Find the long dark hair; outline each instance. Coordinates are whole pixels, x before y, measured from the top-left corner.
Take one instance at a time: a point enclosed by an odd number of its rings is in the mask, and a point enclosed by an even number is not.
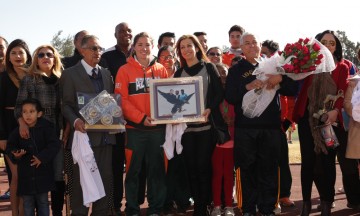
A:
[[[20,47],[24,49],[26,53],[27,57],[27,60],[25,64],[25,67],[29,67],[31,65],[32,61],[32,57],[30,52],[28,46],[24,40],[20,39],[15,39],[17,40],[12,41],[9,45],[6,52],[6,63],[5,61],[6,67],[6,71],[9,73],[15,73],[14,67],[12,63],[10,61],[10,53],[14,47]]]
[[[181,54],[180,44],[182,40],[188,39],[192,40],[193,44],[194,44],[195,48],[198,48],[198,53],[197,51],[196,56],[199,61],[202,60],[209,62],[209,61],[200,43],[197,38],[193,35],[182,35],[178,40],[176,46],[176,50],[178,58],[180,58],[180,63],[182,68],[183,67],[187,65],[186,61],[182,55]]]
[[[323,38],[325,34],[330,34],[334,36],[336,43],[336,47],[334,52],[333,55],[339,63],[343,58],[343,54],[342,45],[337,35],[334,31],[330,30],[325,30],[325,31],[316,35],[315,40],[316,38],[319,42]]]

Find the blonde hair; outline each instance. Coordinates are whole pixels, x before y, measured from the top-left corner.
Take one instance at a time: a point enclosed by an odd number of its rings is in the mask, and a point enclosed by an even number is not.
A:
[[[41,45],[34,51],[33,56],[33,60],[31,65],[30,66],[28,72],[29,70],[30,75],[34,76],[38,76],[44,73],[39,69],[38,64],[38,55],[40,50],[44,48],[48,48],[48,49],[52,50],[52,51],[54,55],[54,64],[51,70],[51,71],[56,77],[60,78],[62,70],[62,66],[61,57],[57,50],[52,46],[50,45]]]

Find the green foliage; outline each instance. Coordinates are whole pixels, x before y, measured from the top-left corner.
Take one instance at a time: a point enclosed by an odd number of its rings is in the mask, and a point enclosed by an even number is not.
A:
[[[54,46],[63,57],[67,57],[72,55],[73,53],[74,47],[75,49],[73,42],[73,36],[71,35],[69,35],[63,38],[59,36],[62,34],[62,30],[60,30],[54,35],[51,41],[51,45]]]
[[[336,32],[338,35],[340,42],[342,43],[344,58],[349,60],[355,64],[358,68],[360,67],[360,63],[358,58],[357,57],[357,51],[360,47],[360,43],[358,42],[356,42],[356,46],[354,42],[350,41],[346,35],[347,34],[343,31],[338,30]]]

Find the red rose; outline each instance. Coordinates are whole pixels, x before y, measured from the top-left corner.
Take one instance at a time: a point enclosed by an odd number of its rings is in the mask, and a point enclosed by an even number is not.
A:
[[[284,64],[286,65],[282,66],[283,68],[286,72],[290,72],[293,71],[294,68],[293,65],[289,64]]]
[[[309,50],[307,46],[304,46],[302,49],[302,50],[304,54],[308,54],[309,52]]]
[[[303,57],[303,60],[307,62],[310,58],[309,55],[307,55]]]
[[[321,60],[316,60],[315,63],[317,65],[321,64]]]
[[[298,43],[302,43],[303,41],[303,39],[301,38],[299,38]]]
[[[316,66],[310,66],[309,69],[309,71],[315,71],[316,70]]]
[[[311,39],[307,38],[304,40],[304,44],[306,45],[310,40]]]
[[[316,43],[314,43],[312,47],[315,52],[318,52],[320,49],[320,45]]]
[[[324,57],[323,54],[319,54],[317,57],[317,60],[320,60]]]
[[[296,58],[293,58],[292,61],[295,65],[296,64],[300,61]],[[297,53],[296,52],[296,54],[297,54]]]

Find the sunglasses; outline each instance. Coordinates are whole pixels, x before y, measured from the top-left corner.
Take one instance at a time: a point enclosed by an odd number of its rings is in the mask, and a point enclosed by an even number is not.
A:
[[[218,57],[222,55],[219,53],[209,52],[208,55],[211,56],[217,56]]]
[[[336,44],[336,42],[334,41],[321,40],[321,43],[326,46],[329,44],[331,46],[335,46]]]
[[[104,52],[105,50],[105,49],[99,46],[91,46],[93,47],[88,47],[84,49],[89,49],[93,51],[94,52],[98,51],[99,52]]]
[[[174,57],[171,55],[167,55],[169,56],[160,56],[159,58],[162,60],[172,60]]]
[[[44,58],[46,56],[48,58],[54,58],[54,54],[50,52],[46,52],[48,53],[38,53],[38,55],[37,55],[39,59]]]

